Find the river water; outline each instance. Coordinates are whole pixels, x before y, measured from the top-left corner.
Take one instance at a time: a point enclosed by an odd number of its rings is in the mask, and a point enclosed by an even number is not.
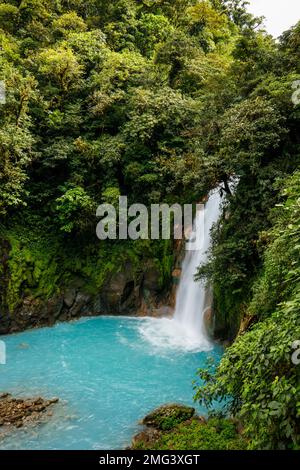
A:
[[[192,351],[182,345],[178,345],[156,342],[154,346],[144,334],[145,327],[148,332],[151,323],[157,325],[158,319],[136,319],[124,317],[98,317],[67,323],[62,323],[50,328],[44,328],[2,337],[6,343],[7,353],[7,365],[0,365],[0,392],[9,392],[17,396],[27,396],[60,397],[60,403],[56,406],[53,416],[44,424],[32,430],[17,430],[5,438],[0,443],[1,449],[121,449],[128,445],[133,434],[139,430],[138,421],[153,408],[164,403],[179,402],[192,405],[193,390],[192,385],[197,369],[205,365],[207,357],[213,357],[217,363],[222,355],[221,347],[215,347],[208,351]],[[201,414],[206,412],[202,409],[197,409]]]

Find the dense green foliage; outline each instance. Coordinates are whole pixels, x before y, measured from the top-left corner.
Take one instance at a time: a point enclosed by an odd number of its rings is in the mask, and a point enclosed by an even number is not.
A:
[[[236,424],[231,421],[224,419],[210,418],[206,424],[197,418],[191,420],[180,424],[168,431],[162,432],[149,442],[139,438],[133,447],[134,449],[159,450],[181,450],[185,449],[192,450],[244,450],[246,447],[246,441],[237,433]]]
[[[299,401],[300,368],[292,361],[293,345],[300,337],[299,298],[299,198],[300,190],[299,171],[299,106],[292,104],[292,84],[299,71],[299,57],[296,45],[299,40],[299,25],[282,36],[279,46],[275,51],[268,50],[268,71],[263,69],[265,57],[255,59],[256,74],[250,82],[248,73],[241,88],[247,91],[247,98],[234,109],[244,107],[244,113],[235,115],[239,119],[232,119],[225,141],[221,138],[222,148],[231,149],[231,153],[227,154],[229,165],[237,156],[241,168],[237,171],[239,181],[234,193],[229,196],[224,212],[224,217],[214,231],[214,244],[209,264],[200,268],[199,275],[208,277],[214,285],[218,335],[233,339],[241,326],[241,334],[232,346],[228,348],[215,374],[200,371],[200,377],[206,381],[206,386],[196,388],[196,399],[210,406],[214,399],[220,400],[225,399],[227,410],[243,420],[246,433],[251,440],[249,448],[298,449],[300,444],[300,427]],[[248,122],[252,112],[248,106],[249,100],[257,103],[253,124]],[[249,63],[255,50],[252,43],[249,53]],[[262,108],[259,104],[261,99],[267,100]]]
[[[263,257],[264,261],[262,269],[254,285],[252,297],[248,308],[249,314],[257,316],[257,323],[248,331],[239,337],[226,352],[215,375],[210,375],[203,371],[199,374],[207,381],[206,385],[197,390],[196,398],[210,406],[213,399],[222,399],[230,397],[227,406],[232,413],[238,414],[245,424],[245,431],[251,439],[251,448],[300,448],[300,368],[292,361],[293,343],[300,339],[300,323],[299,319],[300,303],[300,259],[299,255],[300,243],[300,206],[299,202],[300,186],[300,175],[299,171],[286,181],[281,203],[277,205],[274,215],[274,226],[266,233],[261,234],[264,238],[268,237],[269,242]]]
[[[26,295],[47,299],[79,277],[83,289],[94,294],[100,290],[109,273],[119,271],[129,258],[137,272],[151,258],[160,270],[160,286],[167,285],[172,270],[173,256],[171,243],[142,240],[135,242],[99,242],[95,234],[97,206],[103,202],[116,202],[119,195],[127,195],[130,203],[195,202],[219,184],[227,196],[222,219],[213,232],[214,243],[209,264],[200,268],[199,275],[209,278],[214,288],[217,335],[223,339],[234,339],[242,323],[252,325],[227,351],[214,377],[201,373],[208,383],[197,391],[196,397],[206,403],[226,397],[230,411],[241,417],[252,448],[299,448],[299,368],[291,362],[291,344],[299,338],[299,206],[300,108],[292,102],[293,83],[300,79],[300,23],[281,37],[278,43],[259,28],[260,21],[247,13],[243,0],[28,0],[1,0],[0,5],[0,79],[5,81],[7,102],[0,105],[0,215],[1,240],[9,240],[9,274],[0,290],[11,313]],[[231,448],[231,443],[217,442],[213,430],[210,444],[201,447],[202,433],[211,429],[193,421],[190,425],[179,425],[175,443],[168,434],[159,445],[169,447],[213,448]],[[236,182],[234,191],[230,183],[233,177]]]
[[[239,1],[199,1],[194,0],[150,1],[121,0],[112,2],[94,0],[47,2],[43,0],[12,1],[0,2],[0,78],[6,85],[6,104],[0,106],[0,211],[2,236],[12,245],[9,262],[11,276],[7,304],[11,310],[26,294],[48,296],[62,288],[74,278],[83,278],[83,284],[96,291],[108,271],[119,271],[121,259],[132,258],[132,248],[126,243],[102,244],[95,237],[95,209],[101,202],[115,202],[120,194],[127,194],[130,202],[188,202],[197,200],[219,181],[227,181],[231,168],[219,168],[218,121],[228,106],[240,97],[235,83],[234,52],[243,29],[253,31],[256,21],[244,12]],[[172,250],[160,244],[141,244],[134,248],[143,264],[149,256],[157,259],[163,277],[167,282],[172,269]],[[265,127],[272,143],[280,120],[276,114]],[[271,41],[260,34],[260,42],[271,48]],[[107,253],[111,254],[106,266],[102,261]]]

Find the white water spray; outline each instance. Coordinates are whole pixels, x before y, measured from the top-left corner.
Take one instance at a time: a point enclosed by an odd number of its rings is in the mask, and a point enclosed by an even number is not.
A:
[[[206,309],[211,307],[209,300],[208,290],[204,281],[195,281],[194,277],[197,272],[198,267],[204,264],[207,260],[208,254],[211,244],[211,231],[213,224],[217,222],[220,216],[221,197],[218,188],[210,193],[207,203],[205,205],[204,210],[197,212],[194,223],[193,232],[199,234],[200,230],[202,236],[198,237],[198,241],[193,252],[187,250],[183,264],[181,277],[177,293],[175,314],[172,319],[163,318],[159,319],[148,319],[140,327],[141,334],[153,345],[161,349],[172,348],[195,351],[205,351],[209,350],[213,347],[205,327],[204,317]]]

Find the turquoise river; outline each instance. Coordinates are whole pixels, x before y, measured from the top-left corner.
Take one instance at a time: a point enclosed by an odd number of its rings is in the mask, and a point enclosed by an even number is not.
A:
[[[0,449],[122,449],[129,445],[132,436],[140,429],[138,422],[150,410],[164,403],[173,402],[193,404],[193,389],[192,382],[196,377],[197,369],[206,365],[207,358],[214,358],[218,363],[223,350],[217,346],[203,352],[169,341],[162,335],[155,335],[155,331],[163,331],[168,320],[144,319],[137,319],[125,317],[98,317],[75,321],[70,323],[61,323],[49,328],[43,328],[0,337],[6,344],[7,356],[6,365],[0,365],[0,391],[23,397],[40,396],[48,398],[57,396],[60,400],[53,410],[53,415],[43,424],[30,430],[18,429],[0,440]],[[198,408],[199,413],[205,413],[204,409]]]

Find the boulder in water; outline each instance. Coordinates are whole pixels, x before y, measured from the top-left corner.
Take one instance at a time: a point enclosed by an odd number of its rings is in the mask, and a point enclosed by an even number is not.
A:
[[[190,419],[194,416],[195,412],[194,408],[183,405],[177,404],[167,404],[158,408],[151,412],[143,419],[141,424],[150,427],[161,430],[168,430],[173,428],[179,424],[186,421]]]
[[[24,425],[37,424],[46,416],[46,411],[60,400],[57,398],[47,400],[40,397],[28,399],[29,398],[14,398],[8,393],[0,394],[0,426],[13,427],[19,428]]]

